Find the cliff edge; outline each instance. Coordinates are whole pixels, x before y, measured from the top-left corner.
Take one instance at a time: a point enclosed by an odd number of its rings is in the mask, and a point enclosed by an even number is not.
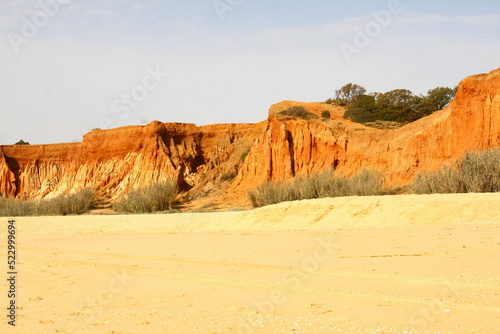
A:
[[[85,135],[81,143],[44,145],[0,146],[0,193],[9,197],[36,199],[54,197],[89,187],[96,189],[98,198],[104,202],[113,202],[131,189],[166,180],[174,181],[188,198],[202,205],[218,203],[225,207],[247,204],[246,193],[267,180],[285,180],[302,173],[309,174],[333,167],[345,175],[352,175],[365,168],[378,170],[386,175],[386,186],[397,187],[408,185],[419,170],[433,170],[455,159],[460,159],[466,151],[487,149],[500,146],[500,68],[489,73],[468,77],[461,82],[455,98],[445,109],[398,129],[388,130],[375,129],[343,119],[343,109],[329,104],[286,101],[271,106],[267,120],[256,124],[220,124],[205,126],[190,124],[153,122],[145,126],[131,126],[107,130],[95,130]],[[318,117],[324,109],[330,111],[331,119],[313,118],[308,120],[282,115],[278,113],[293,106],[302,106]]]

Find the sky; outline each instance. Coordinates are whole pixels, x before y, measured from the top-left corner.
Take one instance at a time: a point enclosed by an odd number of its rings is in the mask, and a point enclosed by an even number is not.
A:
[[[219,123],[254,123],[266,120],[269,106],[284,100],[323,101],[334,96],[334,91],[349,82],[360,84],[370,92],[383,92],[399,88],[409,89],[416,94],[425,94],[429,89],[441,86],[453,87],[469,75],[488,72],[500,67],[500,3],[496,0],[455,1],[403,0],[169,0],[0,0],[0,145],[15,144],[20,138],[33,144],[43,144],[81,141],[83,134],[95,128],[105,129],[129,125],[143,125],[152,121],[193,123],[200,125]]]

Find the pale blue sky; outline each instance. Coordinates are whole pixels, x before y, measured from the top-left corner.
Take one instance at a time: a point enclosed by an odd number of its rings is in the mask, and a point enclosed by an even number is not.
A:
[[[83,133],[92,129],[133,125],[154,121],[195,123],[199,125],[226,122],[258,122],[266,119],[269,106],[282,100],[323,101],[332,96],[334,90],[348,82],[360,83],[370,91],[384,91],[403,87],[419,94],[438,86],[455,86],[463,77],[500,68],[500,4],[496,1],[419,1],[415,0],[359,1],[186,0],[182,1],[86,0],[0,0],[0,144],[12,144],[21,138],[33,144],[80,141]],[[355,38],[365,29],[372,29],[368,45],[355,44]],[[374,19],[374,13],[387,13],[391,5],[399,9],[385,18],[384,27]],[[340,46],[352,45],[358,51],[346,58]],[[35,33],[26,26],[35,23]]]

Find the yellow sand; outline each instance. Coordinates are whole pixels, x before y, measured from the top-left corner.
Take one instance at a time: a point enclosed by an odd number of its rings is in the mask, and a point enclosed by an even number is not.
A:
[[[160,215],[133,215],[18,218],[18,315],[16,328],[7,325],[7,316],[1,316],[0,333],[489,333],[500,333],[500,194],[464,194],[460,195],[421,195],[326,199],[286,203],[243,212]],[[2,270],[6,275],[6,218],[1,218],[1,252]],[[8,304],[6,284],[1,283],[0,302],[4,311]]]

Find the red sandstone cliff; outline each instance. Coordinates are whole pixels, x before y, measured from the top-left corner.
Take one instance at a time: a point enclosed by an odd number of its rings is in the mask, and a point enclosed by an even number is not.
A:
[[[333,116],[331,121],[314,120],[310,121],[278,115],[277,112],[289,107],[292,103],[286,102],[271,106],[267,131],[257,139],[255,144],[232,187],[233,191],[242,192],[265,181],[287,179],[299,173],[309,173],[333,167],[345,175],[352,175],[364,168],[378,170],[387,175],[386,184],[393,187],[409,184],[418,170],[433,170],[452,160],[461,158],[466,151],[479,150],[500,146],[500,68],[488,74],[472,76],[463,80],[453,102],[445,109],[396,130],[382,130],[365,127],[342,119],[337,109],[331,110]],[[316,114],[326,109],[326,105],[310,104],[308,110]]]
[[[396,130],[381,130],[371,128],[342,119],[343,109],[322,103],[304,103],[287,101],[271,106],[268,120],[257,124],[222,124],[198,127],[191,124],[153,122],[146,126],[132,126],[108,130],[96,130],[85,135],[82,143],[47,145],[15,146],[0,146],[0,193],[12,197],[40,198],[51,197],[89,187],[95,188],[100,199],[113,201],[131,189],[167,179],[174,181],[194,199],[209,198],[205,201],[235,201],[241,203],[246,200],[246,192],[265,181],[287,179],[299,173],[309,173],[334,167],[343,174],[351,175],[364,168],[375,169],[387,174],[387,186],[400,186],[409,184],[417,171],[434,169],[453,159],[458,159],[467,151],[500,146],[500,68],[488,74],[472,76],[462,81],[455,99],[446,109]],[[333,114],[330,120],[315,119],[307,120],[278,115],[278,111],[300,104],[316,115],[327,109]],[[244,161],[240,161],[241,153],[251,146],[251,150]]]
[[[108,130],[95,130],[85,135],[82,143],[48,145],[0,146],[0,193],[10,197],[27,198],[48,198],[80,190],[86,187],[95,188],[100,198],[113,200],[132,189],[160,181],[169,180],[176,182],[182,190],[187,190],[195,186],[220,181],[220,174],[233,172],[236,176],[239,160],[230,158],[241,155],[243,149],[251,144],[265,124],[223,124],[199,127],[192,124],[164,123],[155,121],[145,126],[132,126]]]

